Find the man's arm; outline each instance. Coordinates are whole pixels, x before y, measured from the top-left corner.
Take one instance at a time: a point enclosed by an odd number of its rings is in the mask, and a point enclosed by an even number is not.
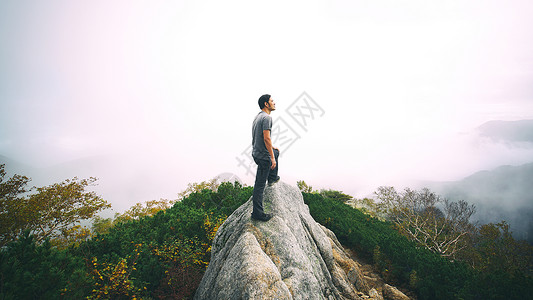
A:
[[[265,145],[270,155],[272,164],[270,169],[274,169],[276,166],[275,156],[274,156],[272,143],[270,134],[270,130],[263,130],[263,134]]]

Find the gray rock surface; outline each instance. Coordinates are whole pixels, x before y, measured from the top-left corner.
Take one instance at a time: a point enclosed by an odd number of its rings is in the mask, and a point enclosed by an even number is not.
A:
[[[218,230],[212,246],[211,260],[207,270],[195,295],[195,299],[361,299],[357,293],[368,294],[369,290],[364,280],[358,264],[350,259],[332,232],[313,220],[298,188],[279,181],[274,185],[265,189],[264,202],[265,212],[273,214],[273,218],[266,222],[251,220],[252,204],[250,199],[233,213]]]
[[[369,297],[374,300],[384,300],[383,296],[381,294],[380,295],[376,289],[372,288],[369,292]]]
[[[410,298],[396,288],[387,284],[386,283],[383,287],[383,292],[382,292],[385,299],[390,300],[409,300]]]

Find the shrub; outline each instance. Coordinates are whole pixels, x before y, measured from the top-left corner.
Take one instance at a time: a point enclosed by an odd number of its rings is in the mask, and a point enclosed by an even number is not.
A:
[[[43,244],[38,244],[35,238],[26,231],[19,239],[8,244],[0,253],[0,299],[55,299],[64,298],[81,299],[86,294],[89,282],[83,262],[79,257],[73,256],[67,252],[57,250],[46,240]]]

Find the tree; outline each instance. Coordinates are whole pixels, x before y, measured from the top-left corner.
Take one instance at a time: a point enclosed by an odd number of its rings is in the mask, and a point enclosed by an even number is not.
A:
[[[189,183],[187,189],[183,191],[178,194],[178,200],[182,200],[186,198],[191,194],[196,192],[200,192],[205,189],[212,190],[210,191],[216,192],[220,184],[218,183],[217,178],[211,178],[213,179],[207,181],[203,181],[199,183]]]
[[[349,204],[353,207],[360,210],[364,213],[376,218],[383,220],[383,216],[379,213],[378,208],[376,203],[373,199],[369,198],[365,198],[361,199],[354,199],[353,204],[351,203],[346,203]]]
[[[37,243],[27,230],[15,241],[0,249],[0,299],[83,299],[91,285],[90,281],[86,273],[86,269],[82,259],[65,251],[54,248],[49,242]]]
[[[115,222],[121,222],[134,219],[138,219],[144,216],[152,216],[158,212],[170,208],[174,202],[166,199],[156,200],[146,201],[144,206],[142,203],[137,203],[125,212],[121,214],[117,213],[115,216]]]
[[[52,245],[61,250],[65,249],[71,246],[78,247],[81,243],[90,239],[94,236],[93,232],[88,228],[84,226],[78,224],[68,227],[61,231],[59,235],[54,237],[50,242]]]
[[[323,197],[332,199],[337,200],[341,202],[345,203],[353,199],[353,197],[347,194],[345,194],[341,191],[339,191],[328,189],[329,190],[322,189],[320,192],[320,193]]]
[[[512,274],[516,271],[531,275],[533,271],[531,267],[533,264],[533,246],[529,245],[526,241],[518,241],[513,238],[511,233],[509,224],[504,221],[496,224],[491,223],[480,226],[478,233],[475,238],[476,241],[475,246],[479,254],[480,259],[475,267],[486,272],[494,272],[500,270]]]
[[[463,242],[468,235],[472,233],[475,227],[469,221],[470,217],[475,213],[475,206],[469,204],[465,201],[452,202],[446,199],[440,197],[426,188],[419,191],[412,190],[408,188],[399,195],[393,187],[380,187],[376,193],[378,200],[380,200],[379,208],[387,217],[391,221],[397,226],[400,232],[412,240],[434,252],[446,257],[454,259],[458,252],[466,246]]]
[[[99,216],[94,216],[91,230],[93,235],[103,234],[108,233],[110,228],[114,227],[114,220],[111,218],[103,218]]]
[[[74,226],[82,220],[86,220],[92,218],[98,212],[112,206],[93,192],[86,191],[86,187],[94,185],[97,179],[92,177],[88,179],[79,179],[75,177],[71,180],[68,179],[60,183],[56,183],[46,187],[37,188],[37,193],[29,196],[26,202],[28,214],[32,216],[30,223],[32,232],[36,235],[38,241],[48,237],[52,238],[57,237]]]
[[[305,182],[306,181],[300,180],[302,181],[297,181],[297,185],[301,192],[304,193],[312,193],[313,191],[312,186],[308,186]]]
[[[81,179],[75,178],[43,187],[27,189],[26,187],[30,179],[24,176],[16,175],[4,182],[5,173],[4,165],[0,165],[0,223],[1,227],[0,236],[0,247],[14,240],[27,230],[34,236],[37,242],[42,242],[45,238],[69,240],[69,236],[80,234],[76,227],[80,221],[94,217],[98,212],[112,206],[93,192],[86,191],[87,187],[94,185],[97,178]],[[28,192],[35,191],[33,194]]]
[[[4,169],[5,164],[1,164],[0,167],[0,247],[2,247],[19,236],[26,228],[29,221],[22,210],[23,206],[20,200],[25,193],[29,192],[27,185],[30,180],[27,176],[15,175],[8,179],[4,180],[6,173]]]

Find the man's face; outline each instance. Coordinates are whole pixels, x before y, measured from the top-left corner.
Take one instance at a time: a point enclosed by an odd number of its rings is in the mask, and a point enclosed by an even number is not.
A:
[[[271,111],[274,111],[276,109],[274,100],[271,98],[270,98],[268,103],[267,103],[269,108],[270,108]]]

